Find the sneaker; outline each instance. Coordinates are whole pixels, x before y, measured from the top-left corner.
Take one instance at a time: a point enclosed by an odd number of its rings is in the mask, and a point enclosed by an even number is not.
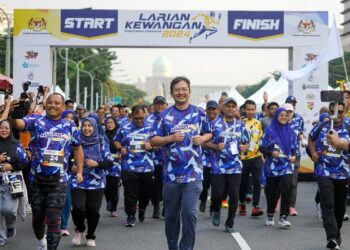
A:
[[[327,242],[327,246],[326,247],[333,250],[337,250],[340,249],[339,245],[337,244],[336,239],[331,239]]]
[[[155,205],[154,204],[154,208],[152,218],[156,219],[160,219],[161,217],[161,213],[159,204]]]
[[[213,212],[212,222],[214,226],[218,227],[220,224],[220,212]]]
[[[245,198],[245,202],[250,203],[252,200],[252,193],[247,193]]]
[[[275,226],[274,217],[273,215],[268,215],[266,218],[265,225],[268,226]]]
[[[74,245],[80,245],[81,243],[81,241],[83,237],[83,233],[79,232],[76,232],[75,236],[73,237],[72,242]]]
[[[9,239],[14,238],[14,237],[16,234],[16,228],[14,227],[9,227],[11,228],[7,228],[7,232],[6,236],[8,240]]]
[[[87,243],[86,246],[89,247],[95,247],[96,245],[96,243],[94,239],[87,239]]]
[[[142,222],[144,221],[145,217],[145,210],[143,210],[139,209],[138,216],[139,221]]]
[[[202,200],[200,201],[199,210],[200,212],[205,213],[206,209],[206,201],[204,200],[203,202]]]
[[[253,207],[251,214],[252,217],[262,216],[264,212],[263,211],[260,207]]]
[[[283,216],[281,217],[280,218],[278,222],[278,225],[282,228],[289,228],[293,225],[288,221],[287,216]]]
[[[246,205],[244,204],[240,204],[239,207],[239,215],[244,216],[248,215],[247,214]]]
[[[222,201],[221,207],[224,208],[228,208],[229,206],[227,200],[226,199]]]
[[[293,207],[290,207],[289,210],[289,215],[292,216],[297,216],[298,214],[297,210]]]
[[[111,213],[111,217],[118,217],[118,215],[116,211],[112,211]]]
[[[68,230],[64,229],[62,230],[61,231],[61,236],[70,236],[70,234]]]
[[[225,232],[232,233],[234,232],[234,228],[233,227],[229,227],[229,225],[225,224]]]
[[[349,215],[347,214],[345,214],[343,220],[344,221],[349,221],[350,219]]]
[[[36,249],[41,250],[47,250],[47,241],[46,237],[42,238],[44,239],[38,240],[38,248]]]
[[[125,225],[127,227],[134,227],[135,225],[136,219],[134,215],[130,215],[127,217],[127,221]]]
[[[0,246],[6,245],[4,244],[6,243],[5,239],[4,239],[0,237]]]

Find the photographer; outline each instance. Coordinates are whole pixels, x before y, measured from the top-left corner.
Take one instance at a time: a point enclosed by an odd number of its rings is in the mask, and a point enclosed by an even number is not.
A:
[[[0,246],[4,245],[6,239],[10,239],[14,237],[16,233],[15,225],[16,217],[20,201],[19,197],[23,197],[24,193],[23,178],[21,170],[25,168],[27,163],[27,158],[24,149],[18,141],[13,138],[10,123],[6,120],[0,122],[0,170],[1,168],[0,177],[0,212],[1,210],[0,218]]]
[[[60,218],[65,199],[67,178],[68,158],[70,154],[70,147],[72,147],[75,161],[77,168],[77,182],[79,183],[83,181],[82,173],[83,153],[80,143],[80,134],[76,126],[72,123],[61,118],[62,113],[65,108],[63,96],[57,93],[54,93],[48,96],[46,106],[46,116],[34,114],[28,115],[23,118],[15,117],[13,121],[16,128],[20,130],[31,131],[31,141],[30,145],[33,152],[31,166],[34,173],[34,178],[32,182],[32,208],[33,212],[32,223],[35,234],[38,240],[38,247],[41,249],[57,249],[60,239]],[[45,222],[48,226],[47,235],[47,242],[44,236],[45,232]]]

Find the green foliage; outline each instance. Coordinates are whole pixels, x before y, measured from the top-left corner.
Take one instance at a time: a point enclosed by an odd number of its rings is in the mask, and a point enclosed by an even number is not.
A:
[[[144,91],[137,89],[134,85],[119,83],[117,84],[116,84],[119,91],[120,95],[122,98],[122,103],[130,107],[131,107],[136,104],[144,103],[143,99],[145,98],[146,94]]]
[[[5,69],[6,51],[6,35],[0,35],[0,72],[1,74],[5,74]],[[11,74],[10,74],[12,79],[13,71],[13,67],[12,69],[13,61],[13,40],[11,35]]]
[[[329,62],[329,85],[334,88],[337,87],[336,81],[339,80],[346,80],[346,79],[343,62],[342,58],[338,58]],[[350,52],[347,52],[344,54],[345,62],[348,74],[350,73]]]
[[[252,85],[238,85],[236,88],[236,89],[244,98],[248,98],[249,97],[265,85],[271,77],[272,76],[270,76],[263,79],[257,83]],[[276,71],[270,74],[277,80],[280,78],[280,72]]]

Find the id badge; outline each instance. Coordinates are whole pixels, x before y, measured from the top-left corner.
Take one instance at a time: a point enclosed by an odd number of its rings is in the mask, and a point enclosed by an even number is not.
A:
[[[238,147],[236,142],[231,142],[230,144],[230,148],[232,155],[236,155],[239,154]]]
[[[130,149],[135,151],[136,153],[141,152],[145,152],[145,142],[143,141],[131,141],[130,144]]]
[[[63,168],[64,164],[64,151],[52,150],[43,150],[43,160],[42,165],[46,167],[58,167]]]

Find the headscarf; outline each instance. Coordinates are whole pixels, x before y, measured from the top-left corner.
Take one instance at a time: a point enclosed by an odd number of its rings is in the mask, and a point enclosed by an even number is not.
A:
[[[74,123],[78,126],[77,123],[78,125],[78,118],[75,112],[72,110],[66,109],[68,110],[64,110],[62,113],[61,117],[62,119],[66,118],[68,114],[72,114],[73,116]]]
[[[319,122],[323,122],[325,120],[323,119],[329,118],[329,114],[326,112],[321,114],[320,114],[319,118]]]
[[[292,152],[292,146],[295,142],[296,138],[296,135],[294,131],[290,126],[288,122],[285,124],[281,124],[278,119],[278,117],[282,111],[286,112],[286,109],[282,108],[278,108],[276,111],[274,116],[271,122],[271,124],[267,131],[268,136],[279,146],[284,153],[285,154],[289,156]]]
[[[105,121],[105,133],[108,138],[110,143],[113,143],[114,139],[114,137],[119,126],[117,120],[113,117],[108,117]],[[114,122],[115,126],[116,127],[112,130],[108,130],[107,127],[107,122],[108,120],[112,120]]]
[[[92,117],[87,117],[82,120],[82,127],[85,121],[89,121],[92,125],[93,127],[93,131],[92,135],[86,137],[82,131],[81,136],[81,143],[84,153],[84,157],[88,159],[91,159],[97,161],[100,159],[101,151],[101,139],[98,131],[98,127],[96,122],[95,119],[91,118]]]
[[[0,153],[4,153],[6,152],[8,157],[14,158],[18,158],[17,153],[17,148],[19,144],[19,141],[14,139],[11,125],[9,121],[6,120],[0,121],[0,127],[3,123],[7,122],[10,128],[10,133],[8,137],[6,138],[4,138],[0,137]]]

